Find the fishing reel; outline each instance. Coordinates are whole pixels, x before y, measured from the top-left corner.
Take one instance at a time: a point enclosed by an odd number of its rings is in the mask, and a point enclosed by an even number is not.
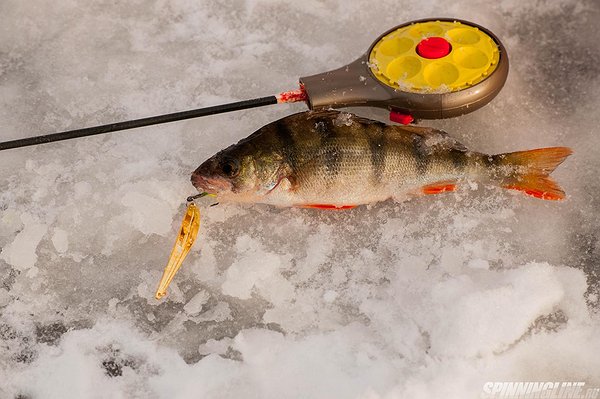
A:
[[[410,123],[414,119],[438,119],[458,116],[477,110],[492,100],[499,92],[507,79],[509,64],[507,53],[499,39],[490,31],[479,25],[461,20],[440,18],[408,22],[391,29],[380,36],[361,57],[346,66],[327,72],[300,78],[300,82],[306,92],[308,106],[312,109],[352,107],[360,106],[384,108],[390,111],[390,120],[401,123]]]

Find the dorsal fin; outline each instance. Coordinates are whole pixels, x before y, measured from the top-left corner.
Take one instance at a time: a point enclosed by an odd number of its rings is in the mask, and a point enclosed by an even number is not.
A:
[[[398,129],[409,132],[422,138],[424,146],[430,148],[451,149],[466,153],[468,150],[462,143],[450,136],[447,132],[429,127],[411,126],[397,126]]]
[[[397,131],[415,135],[422,139],[422,145],[425,151],[444,150],[450,149],[462,152],[468,152],[466,147],[443,131],[429,127],[390,125],[380,121],[358,116],[348,112],[331,109],[325,109],[321,110],[313,110],[291,115],[286,118],[304,118],[310,120],[326,120],[343,124],[347,121],[354,123],[355,122],[364,125],[371,125],[376,124],[390,128]]]
[[[333,109],[326,109],[322,110],[312,110],[307,113],[306,116],[307,119],[328,119],[333,121],[339,118],[340,116],[347,117],[349,121],[356,122],[362,124],[380,124],[385,125],[385,123],[367,118],[358,116],[352,113]]]

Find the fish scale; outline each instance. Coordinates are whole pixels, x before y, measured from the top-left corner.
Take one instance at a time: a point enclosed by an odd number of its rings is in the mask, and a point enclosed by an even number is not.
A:
[[[467,180],[480,181],[519,191],[543,199],[563,199],[565,194],[548,176],[572,151],[566,147],[556,147],[496,155],[489,155],[469,150],[444,132],[430,128],[390,125],[338,111],[329,110],[304,112],[289,116],[265,126],[248,137],[218,153],[202,164],[192,175],[192,182],[200,191],[216,194],[221,202],[256,202],[282,206],[344,208],[391,199],[401,200],[412,194],[436,194],[454,190],[457,185]]]

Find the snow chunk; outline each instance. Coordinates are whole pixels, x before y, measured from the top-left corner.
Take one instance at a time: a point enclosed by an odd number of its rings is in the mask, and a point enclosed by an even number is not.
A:
[[[209,339],[206,343],[200,345],[198,350],[199,354],[204,355],[215,354],[222,355],[226,354],[227,350],[229,349],[233,342],[232,338],[225,337],[225,338],[218,340],[213,339]]]
[[[68,237],[68,233],[64,230],[59,228],[55,228],[51,239],[54,246],[57,252],[61,253],[65,253],[68,249],[69,242]]]
[[[35,219],[28,214],[23,214],[21,219],[25,227],[21,232],[17,234],[14,240],[1,251],[0,258],[20,271],[24,271],[33,267],[38,259],[36,252],[38,246],[48,229],[47,225],[36,222]]]
[[[163,201],[145,194],[138,192],[127,192],[124,196],[121,201],[128,209],[129,218],[132,225],[144,234],[148,234],[155,233],[161,235],[166,235],[171,231],[172,218],[171,207]]]
[[[281,271],[288,267],[284,260],[281,256],[265,251],[259,243],[247,235],[242,235],[236,240],[235,250],[242,255],[227,269],[226,279],[222,286],[222,293],[244,299],[250,299],[254,287],[266,299],[278,304],[290,298],[293,293],[293,287],[290,282],[282,277]]]
[[[4,288],[0,288],[0,308],[5,306],[8,305],[11,299],[11,295],[10,295],[9,291]]]
[[[494,273],[488,279],[480,280],[466,275],[440,282],[434,288],[433,294],[434,306],[440,321],[431,331],[432,352],[440,355],[473,356],[503,351],[525,334],[530,326],[538,317],[549,314],[560,302],[564,296],[564,288],[551,266],[546,263],[532,263],[522,268]],[[518,309],[518,312],[507,312],[506,309]]]
[[[340,112],[336,118],[333,122],[334,126],[351,126],[353,123],[353,118],[352,120],[353,115],[349,113],[345,112]]]
[[[195,315],[199,314],[202,310],[203,306],[207,303],[210,297],[209,293],[203,290],[201,290],[191,299],[188,302],[184,307],[185,313],[189,315]]]
[[[323,295],[323,297],[324,301],[330,303],[334,301],[338,297],[338,293],[335,291],[331,290],[327,290]]]

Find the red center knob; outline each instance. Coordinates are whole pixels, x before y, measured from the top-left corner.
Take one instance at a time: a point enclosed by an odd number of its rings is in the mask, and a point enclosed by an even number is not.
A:
[[[421,57],[429,59],[436,59],[441,58],[449,54],[451,50],[451,46],[449,42],[445,39],[440,37],[430,37],[422,40],[417,46],[417,52]]]

